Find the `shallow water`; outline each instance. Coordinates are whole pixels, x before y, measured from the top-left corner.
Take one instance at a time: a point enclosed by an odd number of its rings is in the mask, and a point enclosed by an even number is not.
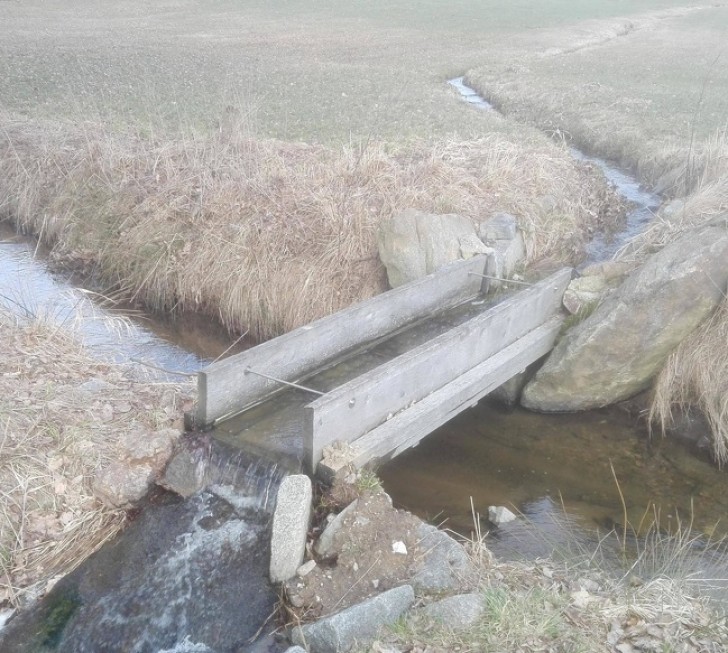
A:
[[[728,506],[728,479],[704,456],[699,458],[682,443],[659,437],[649,439],[643,424],[619,408],[584,413],[542,415],[519,409],[505,409],[485,400],[475,408],[465,412],[429,436],[419,445],[378,470],[387,490],[399,504],[428,519],[444,523],[464,534],[472,532],[471,496],[475,510],[485,517],[489,505],[504,505],[523,514],[539,533],[520,522],[492,531],[491,546],[498,554],[534,557],[548,553],[546,549],[581,538],[594,543],[594,533],[624,526],[625,516],[619,493],[623,494],[630,527],[645,529],[657,517],[662,529],[692,521],[695,529],[710,535],[724,535],[728,528],[723,522]],[[575,158],[596,163],[631,207],[622,231],[610,238],[600,234],[590,246],[587,263],[609,258],[624,242],[643,229],[660,203],[660,197],[644,190],[633,177],[604,161],[573,150]],[[470,104],[489,111],[492,107],[460,78],[448,81]]]
[[[230,338],[208,320],[199,318],[176,321],[153,317],[113,305],[101,295],[79,287],[66,276],[51,272],[42,253],[32,241],[17,236],[10,225],[0,222],[0,306],[21,317],[34,317],[72,332],[88,349],[92,355],[106,361],[123,364],[135,363],[134,368],[137,375],[152,379],[179,379],[179,375],[169,374],[139,363],[147,363],[168,370],[188,374],[196,372],[230,347]],[[233,347],[229,353],[238,351]]]
[[[710,534],[725,534],[727,525],[722,523],[728,508],[726,475],[709,462],[690,453],[682,443],[659,437],[650,439],[633,417],[618,408],[576,414],[542,415],[519,409],[506,409],[492,402],[483,401],[475,408],[463,413],[410,450],[378,470],[384,484],[397,503],[428,519],[446,522],[451,528],[467,535],[473,528],[470,498],[479,514],[486,516],[489,505],[505,505],[541,528],[541,536],[531,540],[512,527],[497,533],[492,546],[499,553],[539,556],[545,539],[561,543],[573,537],[576,530],[605,532],[625,524],[620,489],[625,499],[629,524],[649,526],[653,515],[659,514],[661,526],[667,528],[693,520],[694,529]]]
[[[573,146],[568,149],[574,159],[593,164],[600,168],[605,177],[614,187],[616,191],[628,204],[626,219],[621,229],[614,233],[596,233],[587,247],[586,256],[580,267],[584,267],[590,264],[611,259],[622,246],[645,228],[662,202],[661,197],[645,188],[639,181],[630,174],[611,163],[598,157],[588,155]],[[448,80],[448,84],[457,90],[463,100],[479,109],[487,111],[496,111],[495,107],[481,96],[473,89],[465,84],[464,76]]]

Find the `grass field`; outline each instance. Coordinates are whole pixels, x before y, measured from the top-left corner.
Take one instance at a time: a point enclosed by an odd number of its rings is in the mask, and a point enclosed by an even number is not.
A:
[[[686,227],[725,210],[728,205],[728,7],[725,3],[658,0],[430,1],[348,2],[293,0],[284,3],[180,0],[152,4],[134,0],[106,4],[98,0],[0,2],[0,166],[0,214],[48,240],[59,254],[94,261],[107,282],[121,286],[152,307],[203,310],[233,328],[266,338],[385,288],[373,238],[380,220],[410,205],[436,212],[459,211],[479,222],[493,210],[513,210],[526,234],[530,262],[544,257],[574,262],[588,232],[603,223],[611,200],[598,181],[569,161],[561,142],[574,142],[588,151],[623,163],[670,196],[691,194],[681,224],[651,229],[639,251],[654,249]],[[507,114],[477,112],[460,100],[445,80],[461,74]]]
[[[480,116],[458,102],[443,80],[483,65],[501,71],[545,49],[561,46],[579,21],[599,19],[592,29],[603,29],[603,22],[696,3],[653,0],[608,2],[555,0],[536,3],[520,0],[505,3],[493,0],[358,2],[347,3],[294,0],[286,3],[214,1],[202,3],[183,1],[150,4],[136,1],[105,3],[98,0],[71,2],[3,2],[0,47],[0,97],[5,108],[32,116],[110,121],[115,124],[212,127],[228,105],[242,112],[255,134],[289,140],[348,142],[350,138],[396,139],[457,134],[466,137],[515,127],[497,119]],[[569,63],[540,80],[548,85],[572,84]]]

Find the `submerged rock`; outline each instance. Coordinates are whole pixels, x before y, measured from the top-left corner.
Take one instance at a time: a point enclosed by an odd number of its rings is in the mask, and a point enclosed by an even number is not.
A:
[[[651,257],[598,306],[593,313],[564,336],[541,369],[523,391],[522,404],[528,408],[541,411],[574,411],[601,407],[629,398],[647,387],[674,348],[715,309],[725,295],[728,275],[728,215],[724,215],[690,232]]]

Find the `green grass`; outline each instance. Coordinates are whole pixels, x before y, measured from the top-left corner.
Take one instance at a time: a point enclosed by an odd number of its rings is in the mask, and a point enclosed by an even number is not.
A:
[[[604,18],[685,4],[672,0],[618,2],[552,0],[536,3],[524,0],[505,3],[494,0],[355,2],[296,0],[284,4],[264,2],[179,2],[162,6],[135,1],[112,3],[89,0],[80,3],[44,2],[5,3],[0,46],[0,96],[7,109],[38,117],[66,116],[79,121],[101,119],[116,124],[156,130],[191,125],[198,129],[214,129],[226,106],[237,107],[259,136],[337,142],[370,137],[392,139],[458,134],[466,138],[513,127],[493,118],[483,117],[460,103],[442,82],[484,62],[506,66],[530,51],[530,40],[513,47],[514,38],[540,28],[567,25],[587,18]]]
[[[728,112],[728,7],[715,7],[672,18],[646,21],[632,32],[599,45],[559,55],[542,57],[537,50],[522,58],[517,68],[496,64],[478,68],[470,74],[475,85],[509,113],[553,133],[561,133],[589,151],[611,158],[639,171],[646,180],[654,182],[676,165],[675,150],[684,158],[691,146],[696,153],[705,141],[727,126]],[[560,35],[552,34],[549,40],[550,46],[566,48],[582,39],[598,38],[603,24],[591,24],[580,30],[564,30]]]

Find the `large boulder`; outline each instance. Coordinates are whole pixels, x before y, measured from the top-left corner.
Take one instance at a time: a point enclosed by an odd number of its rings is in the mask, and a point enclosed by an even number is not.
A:
[[[384,222],[380,228],[378,239],[380,257],[387,270],[389,283],[393,288],[423,277],[445,265],[459,259],[490,251],[479,239],[474,225],[468,218],[454,214],[435,215],[413,209],[409,209]]]
[[[528,408],[546,412],[575,411],[600,407],[626,399],[645,389],[677,345],[713,311],[724,297],[728,280],[728,215],[724,215],[688,233],[649,258],[643,266],[635,271],[586,318],[564,336],[541,369],[523,391],[522,404]]]

